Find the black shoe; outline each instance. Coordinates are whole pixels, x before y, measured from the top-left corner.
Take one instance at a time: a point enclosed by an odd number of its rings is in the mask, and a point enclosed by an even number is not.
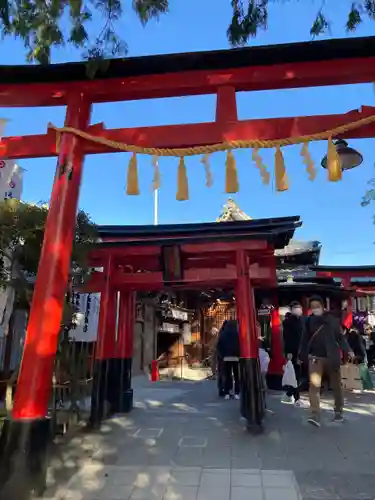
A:
[[[320,427],[321,426],[319,418],[313,416],[308,419],[308,423],[316,427]]]
[[[333,422],[338,423],[342,423],[344,420],[344,418],[341,412],[335,412],[333,419]]]

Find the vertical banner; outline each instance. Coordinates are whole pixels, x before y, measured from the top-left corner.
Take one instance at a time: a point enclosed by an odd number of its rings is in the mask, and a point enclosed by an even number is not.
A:
[[[19,200],[21,199],[23,184],[23,174],[24,170],[12,160],[0,160],[0,201],[11,199],[15,199]]]
[[[23,169],[16,164],[13,160],[0,160],[0,202],[9,199],[21,199],[23,183]],[[14,296],[14,289],[10,287],[6,287],[5,289],[0,289],[0,371],[3,367],[9,324],[9,319],[13,310]],[[3,130],[3,122],[0,118],[0,137],[2,136]],[[12,347],[12,356],[13,354],[13,345]]]

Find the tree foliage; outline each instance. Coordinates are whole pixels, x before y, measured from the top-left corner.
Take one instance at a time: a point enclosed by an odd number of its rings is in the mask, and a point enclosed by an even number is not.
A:
[[[267,29],[268,16],[270,4],[281,0],[231,0],[233,12],[233,17],[227,32],[228,39],[232,45],[236,46],[246,44],[251,37],[255,37],[258,33],[259,29]],[[366,17],[375,20],[375,0],[364,0],[348,1],[348,12],[346,20],[345,28],[347,32],[354,32]],[[328,2],[323,1],[314,18],[311,25],[310,31],[310,35],[314,38],[331,32],[332,20],[327,17],[325,8]],[[291,3],[295,3],[299,0],[283,0]]]
[[[364,207],[368,206],[372,203],[375,202],[375,178],[373,178],[368,181],[368,188],[365,194],[362,199],[361,205]],[[374,217],[374,224],[375,222],[375,215]]]
[[[19,294],[23,295],[24,301],[30,299],[32,292],[33,279],[36,275],[43,241],[45,224],[48,212],[48,206],[25,203],[14,200],[7,200],[0,203],[0,286],[13,286]],[[87,270],[86,259],[88,248],[96,240],[96,229],[89,216],[83,211],[79,211],[77,215],[75,235],[72,256],[72,274],[83,273]]]
[[[52,48],[70,45],[81,49],[84,57],[89,60],[96,60],[125,55],[127,51],[127,45],[118,31],[118,23],[127,13],[130,5],[144,26],[149,21],[169,12],[170,0],[15,0],[0,0],[0,17],[3,35],[20,38],[26,46],[28,62],[50,63]],[[297,2],[299,0],[224,0],[231,3],[232,13],[227,32],[229,42],[234,46],[246,44],[251,38],[256,36],[259,30],[267,28],[270,3],[281,1]],[[354,31],[365,17],[375,20],[375,0],[362,0],[352,1],[348,0],[348,11],[346,26],[348,32]],[[325,16],[325,2],[323,2],[312,22],[310,33],[313,37],[329,32],[331,27],[331,20]],[[99,32],[91,33],[92,21],[101,19]]]

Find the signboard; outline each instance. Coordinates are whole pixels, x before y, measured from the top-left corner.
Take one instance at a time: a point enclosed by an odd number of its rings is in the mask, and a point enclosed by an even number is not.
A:
[[[0,160],[0,200],[15,199],[20,200],[21,198],[23,183],[23,174],[24,170],[17,165],[13,160]]]
[[[175,308],[170,308],[168,312],[168,316],[173,318],[174,319],[182,321],[188,321],[188,312],[186,311]]]
[[[279,269],[276,271],[278,279],[284,279],[288,280],[288,278],[293,280],[304,279],[311,279],[316,278],[316,273],[315,271],[311,271],[308,266],[301,266],[301,267],[294,269]]]
[[[192,341],[191,326],[191,324],[189,323],[184,323],[183,326],[183,344],[186,345],[190,345]]]
[[[160,329],[161,331],[174,334],[179,334],[180,332],[180,325],[178,324],[166,323],[168,322],[163,322]]]
[[[270,308],[266,307],[260,307],[262,308],[258,309],[258,316],[269,316],[271,312]]]

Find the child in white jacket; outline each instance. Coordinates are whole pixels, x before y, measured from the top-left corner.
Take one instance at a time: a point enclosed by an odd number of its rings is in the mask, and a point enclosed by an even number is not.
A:
[[[259,323],[257,324],[259,343],[259,357],[261,374],[262,388],[264,396],[264,402],[266,408],[266,400],[267,382],[266,378],[270,361],[270,357],[268,353],[263,346],[263,339],[261,336],[261,329]]]
[[[270,357],[266,350],[262,347],[260,347],[259,350],[259,356],[261,373],[263,386],[263,390],[266,391],[267,387],[266,376],[268,371],[268,367],[270,362]]]

